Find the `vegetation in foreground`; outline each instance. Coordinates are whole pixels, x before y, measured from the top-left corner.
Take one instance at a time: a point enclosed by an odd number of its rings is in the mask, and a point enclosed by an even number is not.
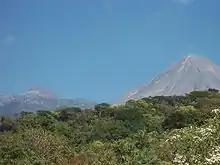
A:
[[[215,165],[220,164],[220,93],[216,90],[210,89],[207,91],[195,91],[185,96],[173,96],[165,97],[161,96],[146,98],[137,101],[131,100],[124,105],[118,106],[113,106],[105,103],[96,105],[95,110],[89,110],[83,111],[78,108],[68,108],[52,111],[39,111],[36,113],[31,113],[23,112],[17,120],[12,120],[6,117],[1,117],[0,132],[0,164],[3,165]]]

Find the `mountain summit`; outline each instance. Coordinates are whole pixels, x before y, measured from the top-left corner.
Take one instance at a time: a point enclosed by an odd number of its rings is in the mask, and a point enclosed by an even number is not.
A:
[[[141,86],[141,87],[127,95],[126,100],[135,99],[139,99],[144,97],[155,96],[160,96],[165,95],[163,96],[174,95],[183,95],[192,91],[197,90],[206,90],[210,88],[220,89],[220,67],[217,66],[209,60],[203,57],[195,56],[186,56],[179,62],[174,64],[169,67],[162,73],[155,77],[149,84]]]
[[[54,93],[50,91],[38,86],[37,86],[30,88],[26,93],[25,91],[24,95],[35,95],[43,97],[54,98],[58,97],[57,96],[53,94]]]

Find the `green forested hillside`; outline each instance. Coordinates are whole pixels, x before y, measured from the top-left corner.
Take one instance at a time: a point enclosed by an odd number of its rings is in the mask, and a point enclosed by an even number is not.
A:
[[[40,111],[36,113],[22,113],[20,117],[16,120],[12,120],[6,117],[1,117],[0,136],[0,164],[3,165],[143,165],[207,165],[211,164],[216,165],[220,164],[220,95],[217,90],[211,89],[208,91],[195,91],[185,96],[162,96],[146,98],[141,100],[133,101],[129,101],[124,105],[118,106],[114,106],[107,104],[102,104],[96,105],[95,110],[87,110],[83,111],[78,108],[69,108],[52,111]]]

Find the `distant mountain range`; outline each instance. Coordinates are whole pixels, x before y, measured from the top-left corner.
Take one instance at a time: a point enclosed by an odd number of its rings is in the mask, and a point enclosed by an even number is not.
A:
[[[120,102],[125,102],[131,99],[138,99],[151,96],[156,96],[183,95],[192,91],[197,90],[206,90],[209,88],[214,88],[220,90],[220,67],[217,66],[209,60],[203,57],[195,56],[186,56],[180,61],[170,66],[163,72],[154,78],[152,81],[145,85],[143,85],[139,88],[133,91],[128,94],[123,98],[122,98]]]
[[[86,109],[93,108],[96,103],[88,100],[82,99],[77,99],[61,98],[57,97],[51,93],[41,89],[33,88],[24,93],[7,96],[1,95],[0,98],[0,115],[4,115],[11,116],[18,114],[23,111],[31,112],[35,112],[39,110],[51,110],[60,108],[65,107],[79,107],[83,109]]]
[[[197,90],[206,90],[212,88],[220,90],[220,67],[217,66],[209,60],[205,58],[196,56],[186,56],[180,61],[170,66],[163,72],[157,76],[151,81],[147,84],[142,86],[131,92],[121,99],[118,103],[120,104],[125,102],[131,99],[140,99],[146,97],[152,96],[156,96],[183,95],[192,91]],[[88,109],[93,108],[97,103],[88,100],[82,99],[73,99],[61,98],[57,97],[51,93],[41,89],[37,88],[33,88],[22,94],[11,95],[9,96],[0,95],[0,115],[11,115],[17,114],[23,111],[34,112],[41,110],[50,110],[57,109],[63,107],[79,107],[83,109]]]

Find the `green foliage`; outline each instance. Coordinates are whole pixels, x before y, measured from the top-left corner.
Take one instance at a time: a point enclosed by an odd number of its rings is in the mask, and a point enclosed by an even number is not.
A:
[[[99,139],[106,140],[116,140],[128,136],[131,132],[125,125],[122,121],[118,120],[107,120],[101,121],[103,120],[98,120],[93,122],[94,125],[92,130],[91,139],[94,140],[101,140]]]
[[[2,132],[11,131],[15,129],[15,123],[12,121],[13,120],[8,117],[6,117],[2,116],[1,118],[0,116],[0,124],[1,124],[0,128],[0,132]]]
[[[103,103],[96,105],[94,110],[82,110],[76,107],[65,108],[53,111],[39,111],[35,113],[27,112],[22,112],[18,119],[13,120],[7,117],[0,117],[0,164],[5,165],[73,165],[109,165],[140,165],[144,164],[149,165],[172,165],[193,164],[197,165],[206,164],[220,164],[220,109],[220,95],[218,90],[210,89],[207,91],[194,91],[185,96],[161,96],[145,98],[138,100],[130,100],[124,105],[113,106],[107,103]]]
[[[175,129],[169,132],[165,132],[163,140],[162,138],[159,147],[157,151],[160,158],[165,160],[170,161],[176,164],[193,164],[197,165],[206,164],[211,164],[216,165],[220,163],[220,156],[219,158],[220,152],[220,120],[219,109],[217,113],[214,118],[210,118],[203,126],[199,127],[194,126],[188,127],[181,129]]]
[[[51,133],[41,128],[36,129],[29,129],[23,132],[16,133],[8,133],[0,135],[0,155],[1,159],[0,160],[0,164],[5,165],[24,165],[22,164],[29,165],[50,165],[61,164],[66,161],[67,161],[70,156],[70,149],[67,144],[66,140],[62,137]]]
[[[208,97],[210,95],[209,91],[192,91],[189,95],[190,97],[195,98],[201,98]]]
[[[209,88],[208,90],[209,92],[218,93],[220,91],[218,90],[213,88]]]

